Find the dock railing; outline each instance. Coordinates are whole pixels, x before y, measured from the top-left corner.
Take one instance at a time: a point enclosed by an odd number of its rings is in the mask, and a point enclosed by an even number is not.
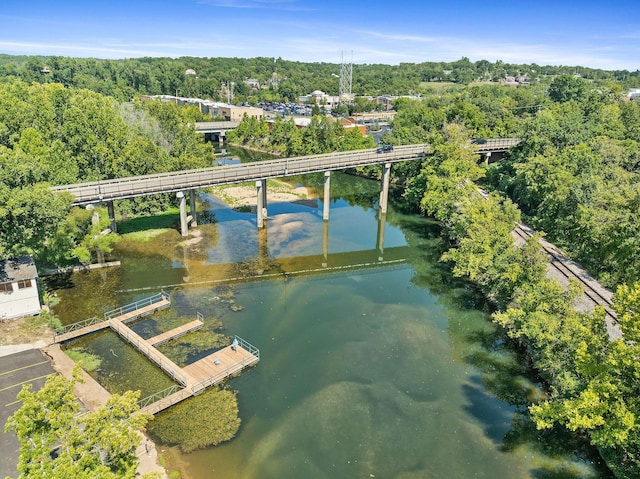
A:
[[[212,386],[220,383],[229,377],[238,374],[246,367],[256,363],[256,357],[249,357],[243,359],[243,360],[235,363],[199,382],[192,385],[191,390],[194,396],[197,395],[206,389]],[[237,365],[241,365],[240,369],[238,369]]]
[[[173,385],[169,387],[153,394],[142,399],[138,401],[139,408],[142,409],[171,395],[184,388],[178,385]]]
[[[236,335],[235,334],[234,338],[242,348],[246,350],[254,356],[256,356],[259,360],[260,358],[260,354],[259,349],[255,347],[247,341]]]
[[[252,357],[247,357],[240,361],[232,364],[220,371],[199,382],[192,385],[191,389],[194,396],[197,395],[209,387],[218,384],[228,377],[238,374],[246,367],[255,364],[260,357],[259,349],[255,347],[240,337],[238,336],[233,337],[238,341],[239,346],[251,353]],[[240,369],[238,369],[238,365],[240,365]]]
[[[61,327],[54,330],[54,339],[59,336],[68,333],[81,329],[85,327],[93,325],[104,321],[104,318],[99,318],[93,317],[88,319],[84,320]]]
[[[119,322],[109,319],[109,326],[124,339],[150,360],[158,366],[177,382],[185,386],[187,385],[187,376],[179,374],[180,370],[176,365],[165,356],[125,325],[120,324]]]
[[[104,313],[105,319],[110,320],[131,313],[135,311],[165,300],[170,302],[170,298],[169,293],[162,291],[161,292],[148,297]],[[129,319],[136,319],[134,317]]]

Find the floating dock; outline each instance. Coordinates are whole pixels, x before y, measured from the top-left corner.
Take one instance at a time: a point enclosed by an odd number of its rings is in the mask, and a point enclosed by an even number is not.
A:
[[[201,315],[194,321],[147,339],[143,338],[129,327],[126,323],[151,314],[159,310],[171,307],[170,297],[167,293],[162,292],[106,313],[103,319],[93,318],[66,326],[55,331],[54,341],[59,343],[104,329],[110,328],[171,377],[177,384],[144,399],[140,401],[140,412],[155,414],[189,397],[197,395],[206,389],[240,373],[244,369],[257,364],[260,358],[259,350],[243,339],[236,335],[232,344],[182,368],[177,365],[158,350],[157,346],[204,327]]]

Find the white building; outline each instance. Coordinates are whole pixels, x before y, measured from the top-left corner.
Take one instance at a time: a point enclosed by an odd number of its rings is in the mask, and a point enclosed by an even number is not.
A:
[[[0,261],[0,320],[17,318],[26,316],[30,316],[39,314],[41,309],[38,290],[37,281],[38,274],[32,256],[22,256],[22,257]]]
[[[341,100],[339,96],[334,96],[328,95],[324,92],[320,90],[315,90],[309,95],[300,97],[299,100],[302,103],[313,104],[313,103],[324,106],[325,108],[330,109],[334,108],[341,104]]]

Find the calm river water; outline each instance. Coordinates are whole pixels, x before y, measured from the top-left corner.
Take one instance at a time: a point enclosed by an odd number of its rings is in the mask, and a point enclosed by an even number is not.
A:
[[[270,205],[267,233],[259,239],[253,214],[234,212],[213,197],[207,200],[217,223],[202,226],[203,240],[194,245],[177,246],[181,239],[175,231],[158,236],[143,245],[123,242],[116,253],[122,267],[74,275],[58,286],[62,302],[57,310],[65,323],[84,319],[165,288],[172,293],[173,307],[135,325],[142,334],[151,335],[189,321],[200,311],[208,322],[223,321],[226,334],[242,336],[261,350],[260,364],[229,383],[238,393],[242,425],[236,437],[228,443],[182,456],[184,477],[262,479],[279,478],[584,478],[611,477],[590,449],[562,432],[537,432],[526,416],[526,404],[540,395],[520,359],[489,320],[489,309],[467,284],[454,279],[438,259],[443,250],[437,225],[425,218],[403,214],[392,207],[381,224],[377,217],[376,203],[378,186],[376,182],[333,174],[330,220],[324,228],[321,200]],[[98,353],[104,358],[98,378],[112,392],[141,388],[144,397],[169,385],[170,381],[109,331],[72,343]],[[206,329],[186,336],[173,346],[175,360],[184,364],[206,354]],[[320,185],[322,175],[305,178],[313,186]],[[226,278],[252,278],[230,283]]]

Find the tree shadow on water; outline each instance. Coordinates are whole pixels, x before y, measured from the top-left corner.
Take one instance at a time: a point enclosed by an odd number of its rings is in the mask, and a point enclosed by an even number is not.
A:
[[[500,445],[505,435],[508,431],[513,414],[513,409],[496,401],[494,397],[486,393],[485,388],[482,384],[480,377],[476,376],[471,378],[470,382],[462,386],[465,396],[468,400],[468,405],[463,408],[483,425],[483,429],[486,436],[492,440],[496,445]]]
[[[559,426],[546,430],[537,430],[528,412],[528,406],[543,397],[536,371],[530,368],[526,355],[513,344],[500,329],[470,332],[465,338],[471,351],[465,358],[466,363],[474,366],[479,373],[463,386],[465,394],[471,404],[465,409],[484,425],[486,435],[495,442],[499,450],[505,453],[519,453],[534,457],[534,467],[531,471],[531,476],[538,479],[605,478],[614,478],[597,451],[590,445],[588,438]]]

